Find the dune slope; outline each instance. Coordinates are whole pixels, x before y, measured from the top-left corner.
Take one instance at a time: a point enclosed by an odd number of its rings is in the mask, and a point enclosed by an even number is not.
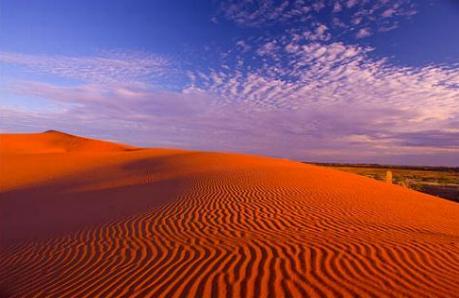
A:
[[[1,234],[0,269],[0,297],[243,297],[368,296],[459,297],[459,204],[339,171],[282,160],[244,155],[134,148],[72,136],[71,147],[66,140],[68,136],[53,132],[51,137],[41,134],[0,136],[1,158],[0,230]]]

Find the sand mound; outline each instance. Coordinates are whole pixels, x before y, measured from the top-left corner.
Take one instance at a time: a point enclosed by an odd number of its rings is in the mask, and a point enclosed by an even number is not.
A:
[[[0,295],[15,297],[41,296],[46,297],[159,297],[174,296],[197,297],[373,296],[454,297],[459,293],[457,278],[459,274],[459,204],[339,171],[287,161],[251,156],[152,149],[148,150],[88,153],[76,151],[56,154],[31,154],[27,160],[18,159],[11,150],[1,173],[1,179],[10,181],[0,198],[0,231],[2,235],[0,258]],[[12,168],[25,168],[34,168],[30,177]]]
[[[75,152],[101,152],[122,151],[134,148],[129,146],[102,141],[85,138],[76,136],[53,130],[50,130],[45,132],[36,134],[0,134],[0,154],[20,154],[18,153],[27,154],[52,153]]]

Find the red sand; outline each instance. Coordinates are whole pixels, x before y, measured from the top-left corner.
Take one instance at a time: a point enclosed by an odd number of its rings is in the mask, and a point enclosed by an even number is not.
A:
[[[351,174],[289,161],[244,155],[138,148],[82,138],[56,132],[42,134],[0,135],[0,297],[159,297],[172,296],[203,297],[368,296],[459,297],[459,204]]]

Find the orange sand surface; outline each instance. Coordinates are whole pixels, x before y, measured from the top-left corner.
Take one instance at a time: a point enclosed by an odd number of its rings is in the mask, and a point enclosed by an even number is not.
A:
[[[374,296],[459,297],[459,204],[344,172],[290,161],[255,156],[162,149],[145,149],[82,138],[54,131],[39,134],[0,134],[0,297],[241,297]]]

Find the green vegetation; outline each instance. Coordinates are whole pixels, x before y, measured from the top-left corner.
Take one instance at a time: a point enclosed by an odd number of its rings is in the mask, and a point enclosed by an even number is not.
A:
[[[459,168],[435,167],[419,167],[397,166],[370,164],[348,164],[326,163],[314,163],[318,165],[326,166],[372,178],[378,180],[389,182],[390,179],[395,184],[432,195],[459,202]]]

